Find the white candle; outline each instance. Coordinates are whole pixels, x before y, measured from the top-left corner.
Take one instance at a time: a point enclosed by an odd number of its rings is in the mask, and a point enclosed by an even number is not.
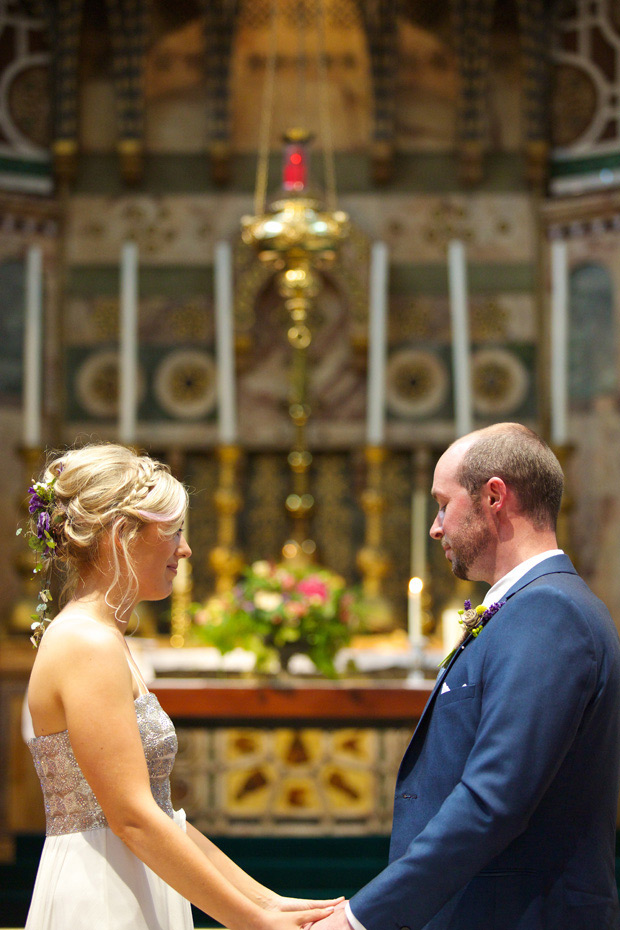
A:
[[[385,415],[385,376],[387,333],[387,313],[389,280],[388,269],[388,249],[384,242],[374,242],[371,249],[371,257],[369,291],[369,333],[367,395],[367,429],[366,440],[368,445],[381,446],[384,441]]]
[[[122,443],[129,444],[135,442],[138,394],[138,250],[136,242],[127,242],[122,245],[121,260],[120,291],[120,326],[119,393],[118,407],[119,411],[119,438]]]
[[[233,445],[237,438],[236,408],[235,367],[233,316],[232,256],[230,244],[221,240],[215,247],[214,275],[215,309],[215,328],[217,375],[218,415],[219,440],[222,445]]]
[[[452,346],[454,390],[455,426],[457,438],[471,432],[473,428],[470,353],[467,296],[467,279],[465,250],[463,242],[459,240],[451,240],[448,245],[449,290],[452,333]]]
[[[23,445],[28,448],[37,448],[41,441],[41,391],[42,369],[42,249],[38,246],[30,246],[26,256],[24,333],[23,354]]]
[[[554,445],[561,446],[566,443],[568,434],[568,270],[567,243],[559,238],[551,243],[551,279],[552,283],[550,339],[551,346],[550,385],[551,440]]]
[[[424,639],[422,631],[422,595],[423,583],[421,578],[417,577],[412,577],[408,586],[408,634],[410,642],[414,646],[420,646]]]
[[[443,646],[444,651],[446,654],[453,650],[462,638],[463,628],[459,622],[461,616],[456,607],[448,607],[442,612],[441,619]]]

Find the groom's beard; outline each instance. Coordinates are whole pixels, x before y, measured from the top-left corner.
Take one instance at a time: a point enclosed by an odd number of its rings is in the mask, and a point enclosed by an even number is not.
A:
[[[483,552],[488,542],[488,532],[481,514],[481,509],[479,507],[467,515],[458,531],[448,541],[452,552],[451,567],[454,575],[458,578],[464,580],[470,580],[470,573],[472,566]]]

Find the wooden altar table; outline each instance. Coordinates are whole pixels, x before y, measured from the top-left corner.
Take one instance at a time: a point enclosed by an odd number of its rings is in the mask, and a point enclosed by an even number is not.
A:
[[[298,680],[265,682],[260,679],[251,682],[246,680],[208,680],[200,679],[157,679],[151,686],[161,705],[174,721],[206,724],[254,725],[258,723],[295,722],[306,726],[328,723],[340,725],[415,725],[421,714],[433,685],[432,681],[409,682],[404,680],[363,682],[352,680],[325,681],[321,680]]]

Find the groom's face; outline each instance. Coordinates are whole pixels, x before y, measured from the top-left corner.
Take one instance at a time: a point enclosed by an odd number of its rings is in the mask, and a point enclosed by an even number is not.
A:
[[[435,471],[432,494],[438,504],[438,512],[429,532],[433,539],[440,541],[455,576],[467,580],[485,580],[484,562],[489,543],[489,530],[481,502],[472,498],[467,490],[456,480],[456,472],[464,450],[450,448],[439,461]]]

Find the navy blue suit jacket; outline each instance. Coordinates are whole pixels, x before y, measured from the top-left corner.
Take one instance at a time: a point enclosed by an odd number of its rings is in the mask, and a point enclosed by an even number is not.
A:
[[[368,930],[613,930],[620,927],[614,868],[616,807],[619,787],[620,708],[620,642],[610,614],[579,577],[567,556],[557,555],[535,566],[508,592],[505,603],[476,638],[470,636],[437,681],[402,762],[397,780],[389,866],[351,899],[352,912]]]

